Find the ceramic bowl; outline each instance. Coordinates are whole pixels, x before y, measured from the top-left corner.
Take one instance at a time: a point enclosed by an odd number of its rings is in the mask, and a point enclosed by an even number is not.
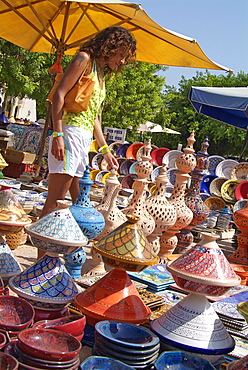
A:
[[[0,369],[3,370],[17,370],[19,365],[18,361],[12,356],[5,353],[0,352]]]
[[[91,356],[82,363],[80,367],[81,370],[90,370],[94,369],[103,370],[134,370],[134,367],[132,367],[122,362],[108,357],[98,356]]]
[[[65,332],[72,335],[76,337],[80,335],[84,330],[86,323],[86,317],[83,315],[70,315],[72,316],[62,317],[57,319],[51,320],[46,320],[38,322],[36,322],[33,326],[33,328],[48,328]]]
[[[69,311],[68,307],[63,307],[62,309],[54,310],[47,310],[35,308],[35,313],[34,322],[36,322],[46,320],[52,320],[63,317],[68,316],[69,316]]]
[[[162,161],[165,154],[170,151],[170,149],[161,147],[162,148],[158,148],[152,151],[151,156],[151,163],[156,164],[154,165],[160,166],[162,165]]]
[[[20,331],[24,329],[29,327],[33,322],[34,317],[35,313],[33,307],[25,300],[16,296],[0,296],[0,328],[9,331]]]
[[[30,328],[21,331],[18,335],[18,345],[21,350],[25,353],[31,356],[45,360],[52,361],[68,361],[74,359],[79,353],[82,347],[81,343],[75,338],[69,334],[60,331],[48,329],[41,329]]]
[[[181,370],[179,369],[186,370],[199,370],[197,369],[206,370],[214,370],[214,367],[207,361],[199,357],[192,355],[191,354],[179,351],[170,351],[166,352],[163,352],[159,357],[155,363],[155,369],[158,370],[170,369],[172,370],[176,369]]]
[[[0,332],[0,349],[4,347],[6,344],[7,340],[6,335],[8,334],[5,335],[4,333]]]
[[[126,160],[122,162],[119,169],[119,173],[122,175],[128,175],[129,173],[129,169],[134,162],[135,164],[136,160],[134,159],[126,159]]]
[[[11,187],[12,188],[16,189],[20,189],[21,185],[21,182],[20,181],[12,180],[5,179],[1,179],[0,181],[0,185],[6,185]]]
[[[205,193],[209,195],[210,195],[210,185],[212,181],[216,178],[218,177],[215,175],[205,175],[202,179],[200,186],[200,191],[201,193]]]
[[[116,152],[117,157],[121,157],[126,158],[126,152],[128,148],[131,144],[132,143],[125,143],[120,146],[119,147]]]
[[[247,265],[231,264],[231,266],[235,273],[239,276],[240,276],[241,280],[241,284],[243,285],[247,285],[248,279],[248,267]]]
[[[126,151],[126,155],[125,155],[127,159],[132,159],[136,160],[136,154],[139,149],[143,146],[144,146],[144,143],[138,142],[136,143],[134,143],[129,146],[128,147]]]
[[[99,321],[95,326],[95,330],[99,335],[112,342],[116,344],[123,344],[129,348],[133,348],[137,347],[145,349],[155,346],[159,343],[159,338],[153,333],[149,330],[143,327],[128,323],[115,321]]]
[[[138,177],[136,174],[129,174],[124,176],[121,182],[121,185],[122,189],[132,189],[132,186],[134,182]]]

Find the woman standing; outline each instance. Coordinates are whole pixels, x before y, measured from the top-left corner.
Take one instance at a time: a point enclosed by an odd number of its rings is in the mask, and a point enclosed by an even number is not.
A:
[[[69,190],[73,203],[76,200],[79,192],[79,184],[78,180],[82,177],[85,167],[88,162],[88,152],[93,134],[100,148],[100,150],[108,164],[109,170],[114,166],[118,167],[118,163],[111,153],[107,145],[102,132],[100,119],[101,115],[101,105],[105,97],[105,85],[104,81],[105,77],[111,73],[118,72],[135,57],[136,47],[136,42],[133,37],[127,29],[120,27],[109,27],[104,30],[97,33],[95,37],[91,39],[81,46],[80,50],[71,61],[54,94],[52,105],[53,132],[50,143],[48,158],[49,176],[48,195],[43,209],[40,218],[55,208],[57,200],[64,199],[67,192]],[[90,100],[88,110],[78,113],[69,113],[63,111],[64,101],[66,95],[79,79],[83,72],[85,76],[91,77],[95,82],[93,93]]]

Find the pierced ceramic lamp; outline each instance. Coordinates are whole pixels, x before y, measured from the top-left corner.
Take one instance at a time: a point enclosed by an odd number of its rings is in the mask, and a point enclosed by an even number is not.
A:
[[[190,293],[190,294],[175,305],[159,318],[154,320],[151,324],[151,329],[160,337],[162,342],[170,346],[187,351],[204,355],[222,355],[232,351],[235,345],[235,341],[227,331],[205,296],[219,296],[223,294],[232,287],[240,284],[240,278],[235,274],[225,256],[215,241],[219,236],[212,234],[202,233],[203,237],[202,241],[183,254],[174,261],[167,264],[167,268],[174,278],[177,285]]]

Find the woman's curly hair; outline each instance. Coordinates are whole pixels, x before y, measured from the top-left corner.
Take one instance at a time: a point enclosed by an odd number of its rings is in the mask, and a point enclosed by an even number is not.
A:
[[[122,27],[114,27],[109,27],[99,32],[91,39],[87,41],[80,47],[80,51],[84,51],[90,54],[91,58],[96,59],[102,56],[107,60],[115,54],[120,48],[124,48],[124,51],[128,53],[128,56],[125,61],[124,65],[130,64],[131,62],[135,60],[136,54],[136,42],[134,38],[130,32],[126,29]],[[104,71],[105,75],[111,73],[112,71],[108,66]],[[118,72],[122,69],[123,65],[118,68]]]

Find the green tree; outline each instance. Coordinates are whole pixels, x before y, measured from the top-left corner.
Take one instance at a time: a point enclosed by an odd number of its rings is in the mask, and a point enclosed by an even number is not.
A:
[[[163,107],[162,91],[165,81],[165,77],[157,75],[157,72],[167,68],[146,63],[137,62],[135,67],[130,66],[124,69],[121,74],[112,76],[106,84],[106,88],[107,92],[102,115],[103,127],[114,127],[127,129],[127,140],[132,141],[138,140],[138,135],[137,130],[138,126],[148,120],[152,121],[156,115]]]
[[[245,137],[245,131],[210,118],[196,112],[190,102],[188,97],[191,86],[240,87],[248,85],[248,75],[241,71],[236,75],[232,74],[216,76],[207,72],[197,72],[194,78],[187,80],[182,76],[180,81],[178,90],[167,86],[164,92],[164,103],[167,108],[171,119],[170,121],[173,128],[181,132],[181,140],[184,145],[186,144],[186,140],[190,132],[194,130],[196,138],[195,150],[199,150],[201,143],[207,135],[210,141],[209,154],[217,154],[230,157],[233,156],[239,156]],[[176,139],[172,137],[172,141]]]

